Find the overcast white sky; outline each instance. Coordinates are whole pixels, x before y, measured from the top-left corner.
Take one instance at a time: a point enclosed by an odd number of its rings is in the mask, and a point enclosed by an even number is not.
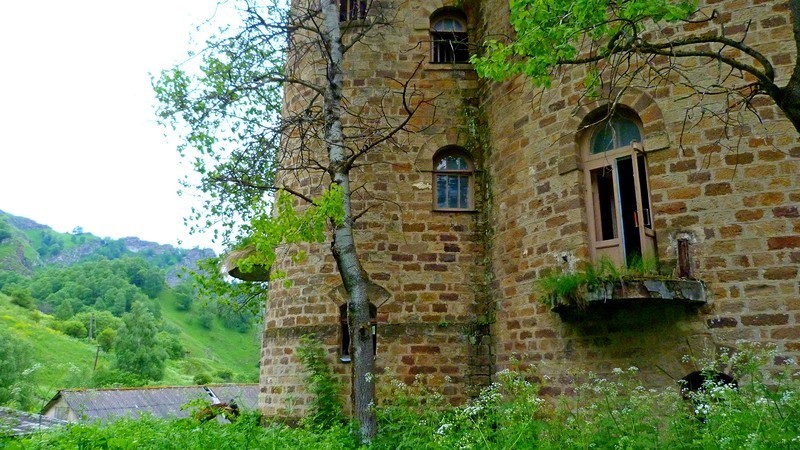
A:
[[[101,0],[3,0],[0,4],[0,210],[27,217],[66,233],[77,226],[100,237],[136,236],[146,240],[174,244],[181,238],[185,247],[210,245],[208,238],[190,237],[181,220],[188,212],[192,198],[177,196],[178,179],[190,168],[180,165],[174,141],[168,142],[161,127],[155,123],[154,100],[148,72],[155,73],[185,59],[195,25],[212,16],[217,0],[145,0],[127,1]]]

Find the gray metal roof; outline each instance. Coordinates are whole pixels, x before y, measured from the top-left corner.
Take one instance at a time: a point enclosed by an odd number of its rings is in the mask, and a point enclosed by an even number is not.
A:
[[[37,414],[24,412],[2,407],[0,407],[0,436],[21,436],[40,431],[46,430],[52,427],[66,425],[67,422]]]
[[[156,417],[188,417],[191,411],[181,410],[181,406],[193,400],[200,399],[209,400],[209,395],[204,386],[181,386],[173,387],[122,388],[106,389],[63,389],[44,407],[45,411],[61,397],[79,417],[91,420],[106,420],[129,416],[134,418],[146,413]],[[258,384],[239,384],[237,385],[207,385],[223,403],[235,400],[242,411],[253,411],[257,409],[258,395]]]

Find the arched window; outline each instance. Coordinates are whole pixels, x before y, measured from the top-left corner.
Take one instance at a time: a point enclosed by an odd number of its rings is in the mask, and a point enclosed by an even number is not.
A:
[[[642,144],[642,134],[638,119],[634,114],[623,110],[604,118],[590,128],[588,136],[584,143],[583,158],[587,192],[587,205],[590,235],[591,251],[595,258],[607,257],[618,264],[628,264],[638,258],[655,256],[655,240],[647,175],[646,157]]]
[[[340,362],[351,362],[351,342],[349,330],[348,315],[348,306],[346,302],[340,306],[340,334],[341,338],[340,343]],[[369,308],[371,326],[373,349],[373,355],[377,355],[377,308],[374,304],[370,303]]]
[[[362,20],[366,18],[367,6],[366,0],[339,0],[339,21],[342,22],[353,20]]]
[[[431,21],[431,40],[432,44],[431,53],[431,61],[434,63],[464,63],[469,62],[468,39],[465,16],[459,10],[450,10],[441,14],[435,15]]]
[[[473,166],[466,153],[456,147],[442,149],[436,155],[433,160],[434,209],[441,210],[473,210]]]

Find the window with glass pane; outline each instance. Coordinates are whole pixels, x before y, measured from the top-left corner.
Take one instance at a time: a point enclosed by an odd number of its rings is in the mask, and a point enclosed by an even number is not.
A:
[[[643,148],[640,127],[629,114],[613,116],[609,119],[594,126],[583,153],[583,164],[587,186],[587,201],[591,251],[594,258],[609,258],[617,264],[626,264],[638,258],[655,256],[656,247],[655,232],[653,228],[650,193],[648,185],[646,155]]]
[[[468,62],[469,58],[467,30],[464,21],[454,16],[446,16],[437,20],[432,24],[431,31],[432,50],[431,61],[434,63],[461,63]]]
[[[470,163],[465,156],[450,153],[435,159],[434,170],[435,208],[447,210],[467,210],[472,209],[472,169]]]
[[[626,118],[615,116],[602,125],[599,125],[592,137],[590,150],[592,154],[602,153],[608,151],[618,148],[625,147],[636,141],[641,142],[640,132],[638,126],[632,121]]]

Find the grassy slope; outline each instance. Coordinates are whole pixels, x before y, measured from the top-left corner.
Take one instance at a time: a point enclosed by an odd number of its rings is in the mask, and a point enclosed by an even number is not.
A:
[[[81,339],[71,338],[49,328],[47,324],[52,318],[48,315],[13,305],[8,297],[0,293],[0,328],[9,330],[26,343],[31,352],[31,360],[38,364],[31,376],[39,387],[37,394],[42,406],[61,388],[86,386],[91,377],[97,347]],[[255,329],[246,334],[226,329],[216,322],[210,331],[191,322],[190,315],[176,311],[171,298],[165,298],[162,307],[163,317],[169,322],[183,330],[180,337],[189,354],[185,360],[169,361],[164,379],[158,384],[169,385],[182,385],[193,384],[193,375],[203,372],[213,376],[215,372],[224,369],[230,370],[234,375],[232,382],[257,382],[259,350],[258,333]],[[100,351],[99,364],[109,364],[111,356]],[[224,381],[215,377],[214,382]]]
[[[59,388],[79,386],[89,380],[94,362],[96,347],[81,340],[66,336],[47,327],[46,323],[51,320],[50,316],[22,308],[12,304],[7,296],[0,294],[0,328],[9,330],[26,343],[31,352],[31,359],[40,365],[31,375],[38,386],[37,395],[42,401],[42,405],[54,395]]]
[[[161,384],[174,385],[192,384],[194,376],[201,372],[211,375],[221,370],[229,370],[233,375],[233,381],[257,382],[260,341],[260,335],[257,324],[251,332],[244,334],[225,328],[216,318],[211,330],[207,330],[194,323],[193,314],[177,311],[171,291],[167,291],[159,298],[164,319],[182,330],[180,338],[188,352],[187,358],[179,361],[169,361],[164,379]],[[41,368],[36,371],[36,380],[48,388],[75,387],[89,379],[95,355],[95,347],[83,341],[71,338],[49,329],[46,324],[50,316],[40,315],[39,324],[33,319],[34,313],[10,304],[8,298],[0,294],[0,327],[14,329],[31,343],[33,361],[41,363]],[[0,244],[0,266],[5,270],[16,270],[23,273],[27,270],[20,267],[17,252],[22,252],[29,264],[36,265],[41,263],[36,249],[41,245],[43,233],[62,243],[64,251],[72,249],[81,241],[100,240],[96,236],[85,234],[77,237],[47,229],[20,230],[10,225],[12,237]],[[110,357],[101,353],[100,362]],[[225,381],[217,378],[213,381]],[[70,366],[70,361],[77,369]]]
[[[249,382],[256,382],[258,378],[258,367],[260,348],[260,324],[256,324],[248,333],[241,333],[224,327],[216,318],[210,331],[194,322],[192,314],[177,311],[174,298],[169,291],[159,297],[163,319],[182,330],[181,339],[188,354],[185,361],[171,362],[164,381],[174,381],[168,384],[191,384],[192,376],[200,372],[205,372],[212,376],[215,371],[223,369],[230,370],[234,375],[234,381]],[[177,370],[185,374],[171,373]]]

